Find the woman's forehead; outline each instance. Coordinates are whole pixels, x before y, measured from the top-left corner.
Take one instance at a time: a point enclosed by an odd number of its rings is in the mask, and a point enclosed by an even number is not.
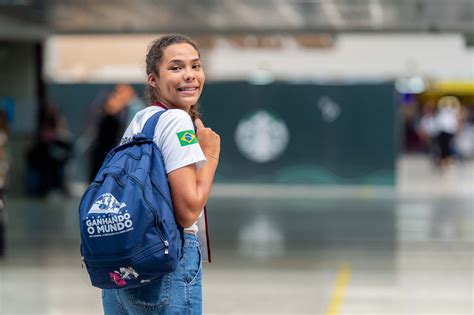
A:
[[[173,44],[165,48],[164,53],[164,60],[169,61],[176,59],[176,60],[199,59],[199,54],[195,48],[191,45],[187,43],[180,43],[178,44]]]

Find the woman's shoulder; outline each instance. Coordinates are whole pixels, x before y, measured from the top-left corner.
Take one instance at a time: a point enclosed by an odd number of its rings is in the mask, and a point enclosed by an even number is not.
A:
[[[185,111],[181,109],[168,109],[165,114],[170,117],[177,118],[182,119],[180,118],[190,119],[190,118],[189,114]]]
[[[153,114],[161,110],[164,110],[160,107],[156,106],[147,106],[136,113],[136,115],[142,115]]]
[[[188,124],[192,124],[191,118],[187,112],[183,110],[179,109],[167,109],[161,116],[158,122],[158,126],[163,126]],[[165,110],[160,107],[156,106],[149,106],[137,112],[132,120],[132,123],[144,124],[152,115],[160,111]]]
[[[192,123],[191,118],[187,112],[181,109],[169,109],[164,113],[162,115],[162,119],[165,120],[169,122],[184,123]]]
[[[145,121],[149,118],[155,113],[159,111],[161,108],[154,106],[148,106],[135,113],[134,117],[132,118],[132,122],[135,122],[145,120]]]

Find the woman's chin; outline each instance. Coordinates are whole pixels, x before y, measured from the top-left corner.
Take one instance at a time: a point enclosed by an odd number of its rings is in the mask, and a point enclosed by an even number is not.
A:
[[[179,103],[182,107],[184,107],[188,108],[197,103],[198,99],[198,97],[186,97],[184,98],[180,98]]]

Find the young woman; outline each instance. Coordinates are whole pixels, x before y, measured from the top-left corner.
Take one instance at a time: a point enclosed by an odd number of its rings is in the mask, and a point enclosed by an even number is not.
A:
[[[139,288],[114,290],[103,290],[102,296],[105,315],[138,314],[202,314],[201,259],[200,246],[196,234],[198,230],[196,223],[209,196],[220,153],[220,137],[209,128],[205,127],[198,117],[197,102],[204,86],[205,78],[197,45],[190,39],[181,35],[168,35],[156,40],[149,49],[146,59],[147,87],[151,105],[137,113],[124,134],[124,138],[130,137],[141,131],[148,118],[158,111],[166,110],[157,123],[154,140],[162,152],[172,196],[175,217],[178,224],[184,228],[184,244],[182,257],[175,271],[148,285]],[[193,119],[197,127],[194,133]]]

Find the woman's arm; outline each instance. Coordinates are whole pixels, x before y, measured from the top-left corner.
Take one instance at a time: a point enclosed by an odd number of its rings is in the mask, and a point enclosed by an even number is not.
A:
[[[197,137],[207,161],[198,171],[194,163],[173,171],[168,174],[168,180],[170,185],[175,215],[175,217],[179,225],[185,228],[191,226],[198,218],[202,209],[207,202],[210,192],[218,162],[220,150],[220,137],[209,128],[204,127],[203,123],[199,119],[196,120],[197,132]]]

